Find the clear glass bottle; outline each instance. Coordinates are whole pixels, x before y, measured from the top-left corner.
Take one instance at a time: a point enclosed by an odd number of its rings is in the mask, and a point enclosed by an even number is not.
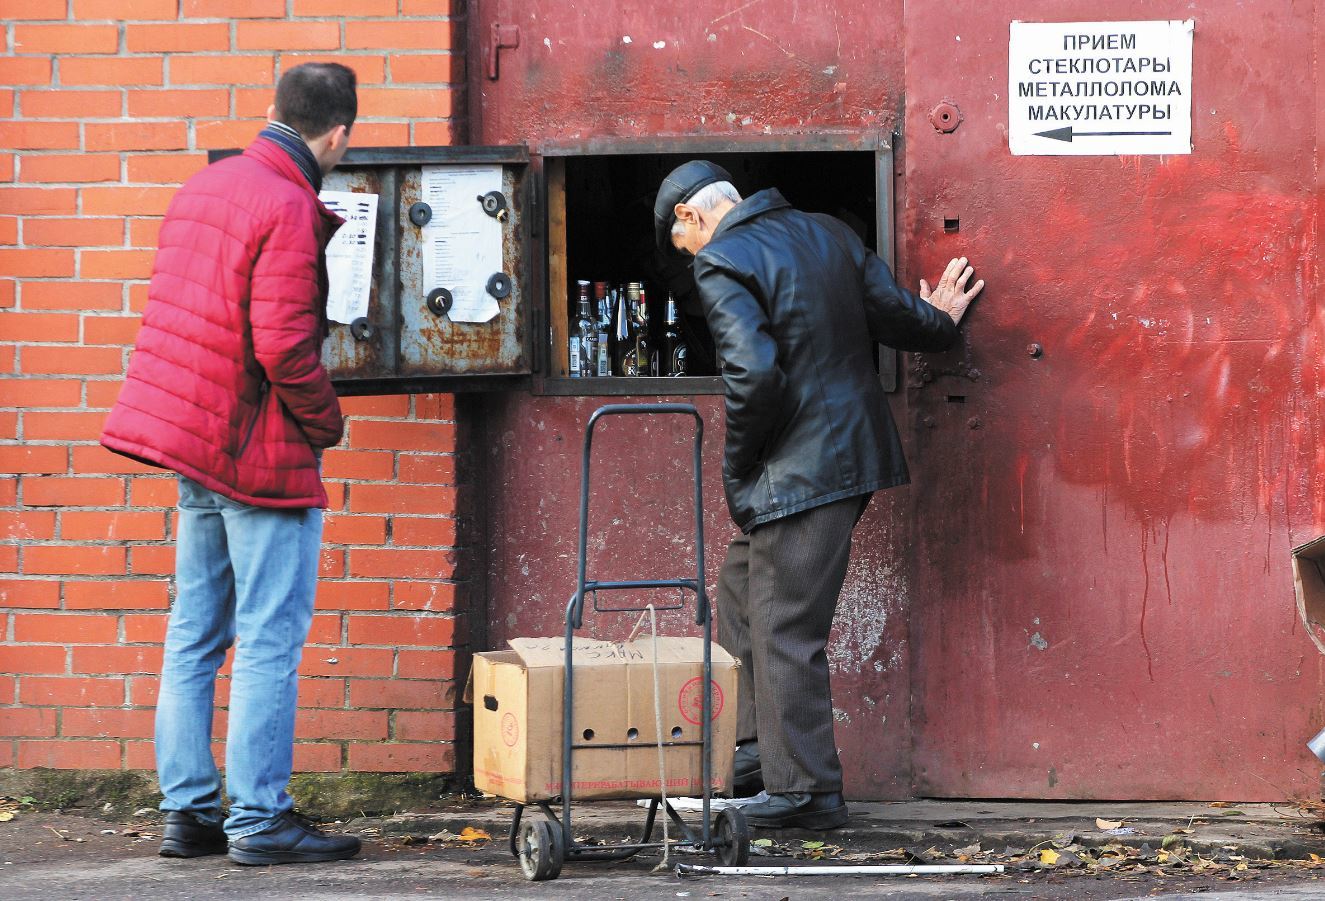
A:
[[[632,309],[635,326],[635,339],[634,346],[636,365],[636,375],[644,377],[657,375],[658,360],[649,335],[649,316],[647,296],[642,283],[633,282],[628,285],[627,290],[633,301]]]
[[[579,294],[579,317],[576,331],[579,341],[578,369],[580,377],[590,377],[597,374],[597,322],[591,311],[590,298],[590,282],[581,280],[577,282]]]
[[[593,282],[595,315],[597,328],[596,365],[596,375],[601,377],[612,375],[609,339],[612,309],[608,294],[607,282]]]
[[[615,334],[615,349],[616,353],[615,372],[617,376],[637,376],[638,372],[635,343],[636,328],[631,300],[632,296],[631,285],[618,292],[618,301]],[[637,299],[638,293],[634,292],[633,296]]]

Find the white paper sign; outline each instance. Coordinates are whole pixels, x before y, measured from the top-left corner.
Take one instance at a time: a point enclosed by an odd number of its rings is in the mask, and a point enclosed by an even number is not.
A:
[[[1009,62],[1009,142],[1012,155],[1189,154],[1191,150],[1193,20],[1123,22],[1011,23]]]
[[[333,237],[326,250],[326,257],[329,285],[327,317],[334,322],[349,323],[367,315],[371,285],[378,198],[376,194],[324,190],[318,196],[328,208],[346,220]]]
[[[485,288],[492,275],[503,271],[502,223],[485,213],[478,198],[489,192],[502,190],[502,166],[424,166],[422,172],[421,199],[432,208],[432,218],[423,230],[424,293],[439,286],[452,292],[453,304],[447,316],[454,322],[487,322],[500,313],[498,301]]]

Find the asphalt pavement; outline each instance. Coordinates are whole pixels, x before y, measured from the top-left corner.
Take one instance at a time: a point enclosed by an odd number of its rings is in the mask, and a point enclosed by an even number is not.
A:
[[[1113,899],[1218,897],[1225,899],[1325,898],[1325,837],[1314,810],[1261,805],[939,802],[852,804],[849,827],[831,832],[756,831],[751,864],[848,867],[861,865],[957,862],[1004,866],[1003,874],[989,876],[899,877],[862,876],[688,877],[675,874],[675,862],[716,863],[707,854],[675,853],[665,869],[657,851],[618,865],[569,861],[556,881],[528,882],[507,846],[512,807],[504,802],[456,800],[432,811],[327,824],[362,836],[365,850],[355,861],[253,868],[237,866],[220,856],[185,861],[157,857],[160,824],[154,811],[119,819],[9,805],[14,817],[0,824],[0,899],[248,899],[630,899],[720,898],[765,901],[856,898],[949,899],[996,897],[1109,901]],[[575,838],[586,845],[637,837],[644,811],[627,802],[579,806],[573,820]]]

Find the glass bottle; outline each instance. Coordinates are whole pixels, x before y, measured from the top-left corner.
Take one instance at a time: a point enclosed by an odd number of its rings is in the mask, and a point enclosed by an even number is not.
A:
[[[627,294],[631,302],[632,317],[635,325],[634,341],[635,375],[642,377],[656,375],[657,362],[649,335],[649,322],[647,297],[642,283],[632,282],[627,285]]]
[[[675,300],[669,291],[666,309],[662,356],[667,376],[680,377],[688,375],[688,347],[679,330]]]
[[[606,282],[594,282],[594,310],[597,328],[596,363],[595,374],[601,377],[611,375],[609,336],[612,310]]]
[[[579,352],[578,365],[580,377],[590,377],[597,374],[597,323],[592,314],[590,303],[590,282],[581,280],[577,282],[579,294],[579,318],[576,331],[579,339]]]
[[[635,357],[634,334],[634,324],[629,299],[629,289],[617,291],[618,300],[617,305],[615,336],[615,374],[619,376],[633,376],[638,374]]]

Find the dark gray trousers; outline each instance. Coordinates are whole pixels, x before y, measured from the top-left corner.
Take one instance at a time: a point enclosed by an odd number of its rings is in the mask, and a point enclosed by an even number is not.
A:
[[[719,644],[741,662],[738,689],[737,744],[758,740],[763,781],[769,793],[841,791],[842,774],[834,739],[828,664],[825,649],[848,563],[852,531],[871,495],[844,499],[764,524],[732,541],[718,580]]]

